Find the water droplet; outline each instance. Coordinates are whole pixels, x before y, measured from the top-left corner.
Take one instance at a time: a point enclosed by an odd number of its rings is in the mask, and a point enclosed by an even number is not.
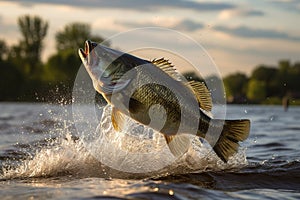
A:
[[[246,110],[243,111],[247,114],[249,112]]]

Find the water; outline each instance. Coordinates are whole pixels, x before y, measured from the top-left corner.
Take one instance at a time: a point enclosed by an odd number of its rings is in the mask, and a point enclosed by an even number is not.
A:
[[[290,107],[289,112],[284,112],[281,106],[227,106],[227,118],[250,118],[252,123],[250,136],[248,140],[242,143],[239,153],[230,159],[227,164],[222,163],[211,151],[209,145],[194,138],[188,153],[174,161],[166,148],[160,135],[153,131],[129,122],[128,131],[131,135],[124,133],[115,134],[111,126],[108,106],[104,111],[103,118],[99,126],[100,112],[95,114],[93,106],[81,106],[78,110],[84,110],[85,116],[73,116],[71,106],[35,104],[0,103],[0,191],[1,199],[43,199],[47,198],[56,199],[300,199],[300,148],[299,144],[300,124],[300,107]],[[142,136],[138,134],[141,130],[144,134]],[[132,172],[139,169],[139,173]],[[158,162],[159,157],[163,162]]]

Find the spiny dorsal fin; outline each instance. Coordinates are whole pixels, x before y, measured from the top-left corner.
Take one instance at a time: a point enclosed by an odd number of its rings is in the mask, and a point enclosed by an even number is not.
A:
[[[193,81],[189,81],[188,84],[192,89],[193,93],[194,93],[199,104],[200,108],[208,112],[210,112],[212,109],[212,102],[211,95],[205,84],[202,82]]]
[[[176,80],[180,80],[181,78],[179,77],[181,77],[179,73],[176,70],[174,66],[171,62],[170,62],[164,58],[159,58],[161,59],[154,59],[150,62],[159,68],[172,77]]]

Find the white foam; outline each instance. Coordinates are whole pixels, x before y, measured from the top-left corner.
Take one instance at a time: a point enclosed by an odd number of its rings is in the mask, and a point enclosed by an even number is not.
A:
[[[118,178],[162,176],[173,174],[178,174],[196,172],[202,172],[210,170],[215,171],[240,168],[248,164],[247,162],[245,150],[240,150],[239,153],[230,158],[226,164],[221,161],[212,150],[208,143],[204,141],[201,142],[198,137],[193,137],[191,145],[187,153],[178,159],[174,159],[167,146],[163,136],[150,128],[141,125],[126,117],[126,127],[121,133],[114,130],[111,124],[111,106],[104,107],[101,121],[92,137],[85,137],[94,139],[92,142],[84,139],[74,142],[71,138],[68,129],[62,130],[63,137],[54,145],[53,144],[45,146],[38,150],[33,157],[22,162],[19,166],[12,168],[4,167],[2,178],[17,178],[68,175],[83,176],[120,177]]]

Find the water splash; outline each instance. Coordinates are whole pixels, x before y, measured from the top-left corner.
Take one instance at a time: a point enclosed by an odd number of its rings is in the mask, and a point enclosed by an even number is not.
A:
[[[126,117],[126,128],[121,132],[116,132],[111,125],[111,108],[108,104],[103,110],[102,117],[98,126],[92,137],[87,136],[76,140],[72,139],[72,134],[66,125],[61,131],[61,137],[48,143],[34,150],[34,154],[16,166],[4,165],[0,178],[5,179],[35,177],[63,176],[67,175],[72,176],[88,177],[125,178],[158,177],[169,175],[182,174],[195,172],[214,171],[238,169],[247,165],[245,149],[240,149],[239,153],[230,158],[226,164],[221,161],[212,150],[209,144],[204,140],[194,137],[188,152],[178,159],[174,160],[166,144],[163,136],[150,128],[141,125]],[[86,142],[91,137],[93,141]],[[132,170],[124,171],[125,168]],[[117,169],[115,166],[121,166]]]

